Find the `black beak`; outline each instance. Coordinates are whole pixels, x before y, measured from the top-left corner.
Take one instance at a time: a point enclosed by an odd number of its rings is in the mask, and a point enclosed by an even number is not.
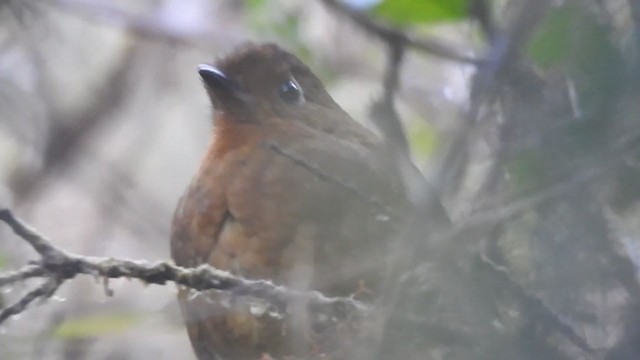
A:
[[[238,100],[245,103],[250,101],[250,95],[235,82],[227,76],[221,71],[215,67],[207,64],[200,64],[198,68],[198,72],[211,95],[223,104],[231,99]]]

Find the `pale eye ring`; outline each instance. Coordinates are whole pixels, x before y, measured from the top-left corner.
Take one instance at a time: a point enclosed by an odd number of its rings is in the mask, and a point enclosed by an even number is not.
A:
[[[281,99],[285,102],[289,104],[297,104],[301,103],[304,99],[302,90],[296,81],[292,79],[289,79],[281,84],[278,89],[278,94]]]

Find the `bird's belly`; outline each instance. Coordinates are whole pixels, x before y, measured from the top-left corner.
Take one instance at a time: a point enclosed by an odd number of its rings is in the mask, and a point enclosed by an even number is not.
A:
[[[263,237],[259,234],[252,236],[241,222],[236,220],[227,220],[219,233],[218,241],[207,262],[215,267],[249,279],[263,279],[298,290],[318,290],[329,296],[350,296],[359,290],[362,281],[380,277],[385,265],[385,257],[388,249],[383,238],[385,234],[371,226],[363,219],[351,219],[347,216],[341,216],[339,221],[327,223],[325,218],[322,223],[308,219],[293,227],[286,241],[274,241]]]
[[[270,248],[273,244],[257,237],[248,237],[247,232],[239,221],[228,220],[219,234],[218,243],[208,261],[213,266],[250,279],[264,279],[299,290],[318,290],[329,296],[347,296],[374,288],[372,281],[380,279],[383,262],[367,255],[367,248],[354,249],[348,240],[337,238],[342,230],[340,224],[335,223],[331,232],[311,222],[303,223],[297,226],[286,246],[280,249]],[[226,293],[211,291],[197,295],[181,303],[188,314],[197,314],[197,319],[188,327],[192,339],[204,338],[201,334],[208,334],[199,350],[200,354],[215,353],[226,359],[259,359],[262,354],[269,354],[275,358],[287,355],[305,357],[315,352],[326,353],[340,348],[337,342],[344,340],[344,336],[335,329],[320,335],[314,332],[304,305],[296,302],[289,304],[286,314],[264,302],[255,298],[234,296]],[[214,359],[201,354],[200,359]],[[367,297],[371,294],[357,294]],[[351,229],[352,235],[358,233]],[[198,349],[198,345],[194,343],[194,348]]]

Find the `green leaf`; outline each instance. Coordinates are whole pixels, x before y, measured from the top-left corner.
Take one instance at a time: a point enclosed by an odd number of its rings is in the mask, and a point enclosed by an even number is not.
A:
[[[581,120],[570,122],[555,134],[564,136],[563,140],[557,143],[559,152],[570,158],[571,152],[575,152],[575,156],[588,157],[587,153],[600,151],[608,140],[607,136],[608,122],[616,105],[618,95],[626,81],[625,64],[617,46],[612,41],[612,31],[589,6],[585,6],[579,2],[568,2],[564,5],[557,7],[548,13],[537,32],[528,45],[528,54],[535,63],[553,74],[560,73],[566,78],[574,93]]]
[[[596,16],[575,3],[569,3],[565,5],[557,7],[550,11],[540,25],[527,47],[527,52],[531,59],[541,66],[546,67],[559,66],[574,73],[578,72],[587,73],[604,64],[610,66],[609,62],[616,60],[611,58],[616,52],[609,38],[609,30],[600,23]]]
[[[530,42],[527,51],[530,57],[537,63],[542,66],[548,66],[560,63],[569,56],[571,45],[571,38],[570,40],[572,18],[574,13],[570,6],[562,6],[549,13],[542,23],[539,29]]]
[[[414,153],[421,158],[429,158],[435,151],[439,145],[437,133],[435,129],[432,126],[421,119],[417,120],[409,123],[407,134],[410,146]]]
[[[0,254],[0,269],[2,269],[8,266],[9,260],[8,262],[8,257],[4,254]]]
[[[373,14],[398,25],[405,25],[431,23],[463,20],[468,16],[469,0],[384,0],[373,8]]]
[[[262,8],[265,4],[266,0],[246,0],[246,5],[250,8],[248,9],[254,10]]]
[[[301,26],[300,17],[294,6],[283,7],[276,2],[271,2],[264,0],[247,0],[247,9],[246,14],[249,25],[256,33],[260,33],[263,37],[270,38],[277,38],[290,49],[304,60],[308,60],[309,50],[307,45],[300,36],[301,33],[300,28]]]
[[[59,325],[53,332],[54,337],[65,339],[72,339],[101,336],[105,335],[121,333],[131,328],[142,320],[142,316],[133,314],[116,314],[106,314],[92,315],[68,320]]]

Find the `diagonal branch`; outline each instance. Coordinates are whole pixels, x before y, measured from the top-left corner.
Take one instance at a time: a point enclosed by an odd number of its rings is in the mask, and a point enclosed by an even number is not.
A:
[[[62,282],[58,279],[54,277],[51,277],[35,289],[23,296],[20,300],[6,308],[4,308],[0,314],[0,325],[7,319],[21,313],[34,301],[40,299],[45,300],[52,297],[58,289]]]
[[[30,245],[44,258],[48,258],[64,256],[64,254],[53,246],[50,241],[39,235],[34,229],[23,223],[12,214],[10,210],[6,209],[0,209],[0,220],[4,222],[11,227],[14,233],[26,241]]]
[[[43,151],[43,161],[42,168],[35,173],[24,174],[13,181],[12,188],[15,198],[20,202],[25,202],[27,198],[34,196],[46,180],[53,174],[62,172],[73,164],[76,155],[86,145],[85,140],[98,131],[107,123],[111,116],[127,99],[127,89],[130,85],[127,80],[130,75],[130,71],[140,50],[131,43],[124,50],[121,58],[110,73],[104,79],[100,93],[95,96],[96,100],[88,102],[85,106],[72,114],[56,113],[51,114],[51,122],[52,126],[47,143]]]
[[[551,4],[551,0],[526,0],[507,30],[493,35],[491,44],[482,64],[478,68],[471,86],[471,100],[465,116],[465,121],[452,139],[435,182],[435,186],[439,193],[446,195],[455,194],[459,189],[465,176],[471,149],[469,144],[473,144],[473,137],[479,124],[483,108],[494,101],[504,88],[505,75],[510,72],[522,72],[525,67],[520,60],[525,46],[533,35],[537,25],[544,17]]]
[[[528,291],[512,278],[507,269],[494,263],[485,254],[480,254],[476,259],[476,267],[478,271],[485,272],[492,280],[500,283],[500,288],[508,291],[517,298],[523,309],[529,313],[529,317],[538,323],[543,324],[550,329],[554,329],[565,336],[570,341],[586,353],[593,354],[594,350],[571,326],[564,321],[538,297]]]

